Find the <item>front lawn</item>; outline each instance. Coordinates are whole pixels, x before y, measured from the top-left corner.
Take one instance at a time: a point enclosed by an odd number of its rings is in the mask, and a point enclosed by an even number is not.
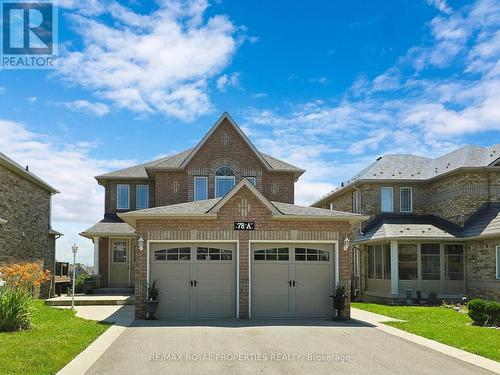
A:
[[[31,302],[32,312],[32,326],[29,330],[16,332],[0,332],[0,374],[54,374],[67,364],[107,329],[110,325],[77,318],[70,309],[59,309],[46,306],[42,300],[35,300]]]
[[[404,321],[406,322],[386,322],[385,324],[470,352],[489,358],[493,360],[500,361],[500,330],[484,327],[470,326],[471,320],[468,315],[459,313],[451,309],[440,307],[391,306],[365,303],[353,303],[352,307],[383,315]]]

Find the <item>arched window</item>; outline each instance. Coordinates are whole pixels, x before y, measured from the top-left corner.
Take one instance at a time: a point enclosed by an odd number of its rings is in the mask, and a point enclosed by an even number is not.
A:
[[[215,184],[215,198],[222,197],[228,193],[235,185],[235,174],[232,168],[226,166],[222,166],[216,171]]]

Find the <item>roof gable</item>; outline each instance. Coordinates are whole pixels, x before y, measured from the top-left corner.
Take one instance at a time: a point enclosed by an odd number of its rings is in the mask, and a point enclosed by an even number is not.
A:
[[[233,127],[241,138],[249,147],[266,168],[269,170],[273,169],[270,164],[252,143],[249,139],[229,115],[226,111],[222,115],[198,144],[190,153],[180,165],[181,168],[183,168],[190,162],[203,146],[211,137],[219,127],[223,124],[225,119]]]
[[[207,213],[217,213],[226,203],[230,201],[233,196],[244,187],[248,188],[257,198],[259,201],[271,211],[273,215],[282,215],[282,213],[259,191],[244,177],[240,182],[211,208]]]

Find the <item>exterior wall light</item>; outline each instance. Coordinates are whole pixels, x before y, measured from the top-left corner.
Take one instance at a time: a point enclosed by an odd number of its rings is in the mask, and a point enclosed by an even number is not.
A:
[[[137,241],[138,245],[139,251],[143,251],[144,247],[144,239],[142,235],[141,235]]]
[[[348,236],[346,235],[345,239],[344,240],[344,251],[347,251],[349,249],[350,245],[350,240]]]

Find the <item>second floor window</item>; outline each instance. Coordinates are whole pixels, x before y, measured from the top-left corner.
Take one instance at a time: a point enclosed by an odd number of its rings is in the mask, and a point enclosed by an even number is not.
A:
[[[413,211],[412,194],[412,188],[410,187],[401,187],[400,190],[400,211],[408,213]]]
[[[384,212],[393,212],[393,188],[391,187],[381,187],[381,211]]]
[[[117,209],[129,209],[129,202],[130,198],[129,191],[129,185],[122,184],[118,184],[117,187]]]
[[[225,196],[235,185],[235,173],[230,167],[224,166],[218,169],[216,173],[215,182],[215,197],[217,198]]]
[[[149,186],[147,185],[137,185],[136,190],[136,209],[144,209],[149,207]]]
[[[208,184],[207,177],[195,177],[194,180],[194,199],[195,201],[204,200],[208,199]]]
[[[360,213],[361,211],[361,193],[359,190],[355,190],[353,193],[352,198],[352,212],[355,213]]]

